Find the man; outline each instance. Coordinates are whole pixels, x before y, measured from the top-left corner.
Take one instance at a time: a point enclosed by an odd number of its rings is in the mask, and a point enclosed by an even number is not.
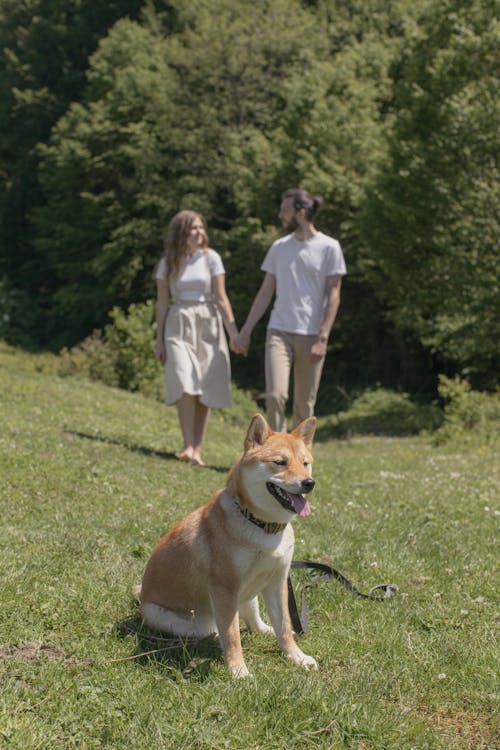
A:
[[[342,276],[346,274],[345,261],[338,241],[318,231],[312,222],[323,201],[321,197],[312,197],[303,189],[295,188],[286,191],[283,195],[279,217],[283,227],[289,234],[275,242],[268,251],[261,268],[266,274],[236,342],[237,352],[247,353],[253,329],[268,307],[275,293],[276,297],[267,329],[265,365],[267,417],[272,430],[286,431],[285,407],[287,400],[292,362],[294,370],[293,427],[313,414],[329,337],[339,308]]]

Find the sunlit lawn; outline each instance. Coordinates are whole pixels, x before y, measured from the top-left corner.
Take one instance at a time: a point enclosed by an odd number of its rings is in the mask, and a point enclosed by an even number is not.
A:
[[[319,584],[308,593],[311,631],[300,639],[303,649],[318,660],[319,672],[311,674],[287,662],[271,639],[243,633],[243,647],[253,678],[235,682],[228,676],[216,644],[140,656],[161,646],[120,630],[119,623],[140,626],[131,590],[139,582],[149,551],[173,521],[210,497],[239,453],[249,412],[242,407],[228,419],[217,413],[211,421],[205,456],[210,466],[205,470],[181,464],[172,457],[180,438],[174,411],[140,396],[37,370],[35,359],[1,349],[0,354],[1,431],[0,436],[1,505],[0,748],[127,748],[134,749],[304,748],[407,749],[495,748],[496,674],[495,626],[498,573],[495,533],[499,518],[500,458],[493,447],[450,445],[438,449],[425,437],[397,439],[358,436],[348,441],[333,440],[324,429],[315,449],[315,490],[311,517],[296,522],[296,557],[332,563],[364,590],[381,581],[399,585],[396,599],[378,603],[357,599],[335,582]]]

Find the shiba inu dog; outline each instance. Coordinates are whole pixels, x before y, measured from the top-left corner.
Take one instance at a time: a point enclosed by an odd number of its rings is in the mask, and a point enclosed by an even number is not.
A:
[[[303,653],[294,640],[288,609],[287,577],[294,551],[294,534],[290,522],[298,515],[304,517],[311,513],[306,494],[313,490],[311,447],[316,426],[315,417],[307,418],[290,433],[273,432],[262,415],[256,413],[251,422],[244,443],[244,452],[229,473],[226,488],[216,492],[210,501],[181,520],[158,544],[147,563],[140,594],[142,618],[148,627],[176,635],[201,637],[217,634],[229,670],[236,678],[249,675],[242,651],[239,626],[240,615],[251,632],[275,634],[279,645],[288,658],[306,668],[318,669],[315,659]],[[258,594],[263,597],[272,628],[260,618]]]

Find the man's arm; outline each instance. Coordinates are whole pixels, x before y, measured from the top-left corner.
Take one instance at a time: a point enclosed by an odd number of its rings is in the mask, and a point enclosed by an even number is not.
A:
[[[241,353],[247,354],[252,331],[267,309],[273,297],[276,287],[276,280],[273,274],[267,272],[260,288],[256,295],[244,325],[241,327],[238,339],[238,348]]]
[[[311,363],[317,362],[322,359],[326,355],[328,339],[336,318],[340,304],[342,276],[338,274],[326,277],[325,288],[326,303],[324,315],[318,336],[311,349],[310,358]]]

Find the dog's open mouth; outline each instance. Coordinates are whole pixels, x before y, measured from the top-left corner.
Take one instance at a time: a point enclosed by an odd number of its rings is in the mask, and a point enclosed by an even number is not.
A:
[[[296,513],[300,516],[305,517],[311,513],[311,509],[308,500],[302,495],[289,493],[271,482],[267,482],[266,486],[271,495],[289,512]]]

